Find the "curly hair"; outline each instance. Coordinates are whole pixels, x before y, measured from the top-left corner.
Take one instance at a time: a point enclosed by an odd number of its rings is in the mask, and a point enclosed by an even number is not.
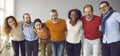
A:
[[[77,20],[80,19],[81,19],[82,14],[80,10],[78,9],[71,9],[68,13],[68,18],[71,19],[70,16],[71,12],[74,11],[76,12],[77,16]]]
[[[16,24],[15,26],[17,26],[17,22],[16,18],[13,16],[9,16],[5,18],[3,25],[3,30],[2,30],[4,34],[5,32],[5,35],[9,35],[9,34],[12,29],[10,25],[8,23],[8,19],[12,18],[15,22]]]

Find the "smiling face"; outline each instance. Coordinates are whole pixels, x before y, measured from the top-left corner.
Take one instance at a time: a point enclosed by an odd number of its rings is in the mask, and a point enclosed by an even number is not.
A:
[[[70,17],[71,21],[76,21],[77,20],[77,16],[78,16],[76,12],[77,11],[73,11],[70,13]]]
[[[99,8],[101,13],[103,14],[107,14],[109,12],[110,8],[110,6],[105,3],[100,4],[100,7]]]
[[[15,27],[16,25],[16,23],[14,19],[13,18],[9,18],[7,21],[9,26],[11,27]]]
[[[88,19],[90,19],[93,15],[93,10],[92,12],[91,7],[86,7],[84,10],[85,17]]]
[[[28,24],[32,23],[31,22],[30,15],[28,14],[24,14],[23,18],[25,23]]]
[[[58,20],[58,16],[57,12],[50,12],[50,17],[54,22],[57,18]]]

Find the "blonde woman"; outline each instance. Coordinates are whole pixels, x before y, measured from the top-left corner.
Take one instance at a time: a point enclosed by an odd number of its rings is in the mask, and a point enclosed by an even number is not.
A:
[[[6,16],[3,27],[3,32],[4,32],[6,36],[6,40],[3,42],[3,46],[1,47],[0,52],[2,52],[6,45],[10,37],[11,37],[13,50],[14,50],[14,56],[19,56],[19,47],[21,50],[21,56],[25,56],[25,46],[24,39],[24,35],[22,31],[22,22],[17,22],[16,18],[13,16],[8,16],[7,18]]]

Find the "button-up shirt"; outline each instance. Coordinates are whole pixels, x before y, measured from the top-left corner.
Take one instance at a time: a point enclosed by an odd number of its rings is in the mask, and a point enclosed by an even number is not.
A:
[[[23,25],[23,32],[25,36],[25,39],[28,41],[33,41],[38,39],[38,37],[33,30],[33,25],[34,25],[32,21],[28,27],[24,22]]]
[[[120,31],[119,33],[120,25],[120,13],[116,12],[114,12],[107,20],[105,24],[106,28],[105,29],[105,34],[103,36],[103,43],[111,43],[120,41]]]

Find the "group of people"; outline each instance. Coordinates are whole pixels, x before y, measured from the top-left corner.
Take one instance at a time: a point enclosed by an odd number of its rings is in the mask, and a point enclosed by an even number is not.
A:
[[[84,16],[82,16],[82,14],[80,10],[78,9],[71,9],[68,13],[68,18],[67,20],[60,18],[58,18],[58,14],[57,10],[54,9],[50,11],[50,20],[48,20],[44,23],[38,18],[33,21],[35,22],[31,22],[31,18],[29,13],[27,13],[23,14],[23,21],[19,22],[18,23],[16,19],[14,16],[10,16],[6,17],[4,23],[3,28],[3,32],[4,32],[6,36],[6,40],[5,40],[3,45],[0,50],[0,54],[1,53],[9,39],[11,36],[13,51],[14,49],[14,56],[19,56],[19,48],[21,51],[21,56],[38,56],[39,44],[40,46],[41,52],[41,56],[60,56],[64,56],[64,49],[66,49],[67,56],[80,56],[81,48],[83,48],[83,56],[89,56],[92,48],[93,52],[93,56],[99,56],[100,52],[100,50],[101,48],[102,56],[120,56],[120,17],[120,13],[113,10],[113,9],[107,1],[102,1],[99,5],[99,9],[101,13],[101,17],[94,15],[94,10],[92,6],[93,5],[88,4],[84,6],[83,10],[84,14]],[[103,36],[102,39],[102,44],[101,41],[101,35]],[[39,42],[39,38],[40,40],[40,45]],[[101,27],[101,31],[100,29]],[[101,33],[102,31],[102,35]],[[47,51],[47,55],[46,54]]]

